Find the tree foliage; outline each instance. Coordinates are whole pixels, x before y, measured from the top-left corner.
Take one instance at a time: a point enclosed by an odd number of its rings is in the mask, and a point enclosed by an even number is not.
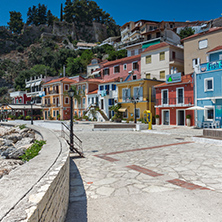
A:
[[[8,22],[9,28],[12,32],[19,34],[20,34],[24,24],[23,22],[21,13],[19,12],[13,11],[8,12],[10,13],[10,22]]]
[[[111,16],[110,18],[110,14],[104,11],[99,7],[95,1],[87,0],[77,0],[73,1],[69,0],[66,0],[65,4],[64,13],[64,17],[65,21],[70,22],[68,23],[74,22],[77,26],[81,26],[83,23],[87,25],[92,25],[92,22],[96,22],[104,24],[106,27],[108,36],[115,36],[120,34],[119,30],[119,26],[115,24],[117,23],[115,21]]]
[[[194,34],[195,32],[195,30],[191,27],[186,27],[180,31],[179,35],[181,39],[185,38]]]
[[[37,7],[35,6],[29,7],[27,14],[27,25],[29,25],[33,24],[37,26],[42,25],[40,24],[45,24],[52,25],[54,20],[58,20],[58,18],[53,15],[50,10],[47,10],[47,8],[43,3],[41,6],[40,2]]]

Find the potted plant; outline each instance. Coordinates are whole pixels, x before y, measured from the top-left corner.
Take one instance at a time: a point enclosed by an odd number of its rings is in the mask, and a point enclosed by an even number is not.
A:
[[[142,118],[141,118],[137,120],[137,123],[142,123]]]
[[[132,118],[131,117],[129,123],[134,123],[134,119]]]
[[[155,115],[156,121],[156,125],[159,125],[160,123],[159,119],[159,115]]]
[[[191,115],[186,115],[186,123],[189,128],[191,124]]]
[[[127,121],[127,119],[123,118],[121,122],[124,123],[128,122]]]
[[[61,117],[59,113],[57,116],[57,120],[60,120],[60,116]]]

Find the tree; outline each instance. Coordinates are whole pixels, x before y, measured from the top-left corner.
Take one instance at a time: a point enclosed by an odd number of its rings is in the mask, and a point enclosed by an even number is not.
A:
[[[38,7],[34,6],[31,8],[30,6],[27,13],[27,23],[28,25],[33,24],[37,26],[41,25],[42,24],[46,24],[47,22],[47,8],[43,3],[42,6],[39,2]],[[51,14],[51,11],[50,12]]]
[[[110,51],[109,56],[107,59],[110,61],[113,61],[114,60],[123,58],[127,56],[127,52],[124,48],[123,50],[115,51]]]
[[[51,12],[52,11],[48,10],[47,15],[47,22],[48,26],[53,25],[53,22],[55,18]]]
[[[180,31],[179,35],[181,39],[185,38],[194,34],[195,32],[195,30],[191,27],[186,27]]]
[[[64,9],[64,20],[69,23],[72,23],[73,21],[73,5],[71,0],[66,0],[65,5],[66,5]]]
[[[63,4],[61,3],[60,16],[60,21],[63,21]]]
[[[9,28],[12,32],[19,34],[20,34],[24,24],[21,17],[22,17],[21,13],[19,12],[13,11],[8,12],[10,13],[10,22],[8,22]]]

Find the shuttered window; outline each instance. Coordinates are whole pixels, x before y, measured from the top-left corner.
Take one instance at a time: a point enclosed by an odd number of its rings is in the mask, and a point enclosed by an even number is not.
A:
[[[160,79],[165,79],[165,71],[160,71]]]
[[[165,52],[161,52],[160,55],[160,61],[165,60]]]
[[[151,55],[147,56],[146,57],[146,64],[152,63],[151,62]]]

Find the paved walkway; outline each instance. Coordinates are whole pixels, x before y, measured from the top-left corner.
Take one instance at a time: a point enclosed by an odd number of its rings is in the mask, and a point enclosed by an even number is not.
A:
[[[76,158],[71,159],[72,172],[71,177],[71,185],[70,208],[67,219],[67,221],[87,221],[91,222],[118,221],[196,221],[222,221],[222,214],[220,209],[222,204],[222,161],[222,147],[209,144],[203,144],[195,143],[190,136],[197,135],[202,135],[202,130],[183,127],[155,126],[152,131],[132,132],[134,131],[92,131],[92,125],[86,125],[80,124],[74,127],[78,136],[82,139],[86,158],[82,159]]]
[[[130,222],[139,221],[150,222],[180,221],[198,222],[209,221],[216,222],[222,221],[222,215],[221,211],[222,201],[222,147],[210,144],[202,143],[197,143],[192,140],[192,136],[197,135],[202,135],[202,130],[184,127],[157,126],[151,131],[146,130],[141,132],[127,131],[93,131],[93,124],[84,123],[74,124],[74,130],[78,136],[82,139],[86,158],[82,159],[73,154],[71,156],[70,204],[66,222],[87,222]],[[44,123],[44,127],[52,127],[52,123]],[[60,126],[54,123],[53,128],[58,131]]]

